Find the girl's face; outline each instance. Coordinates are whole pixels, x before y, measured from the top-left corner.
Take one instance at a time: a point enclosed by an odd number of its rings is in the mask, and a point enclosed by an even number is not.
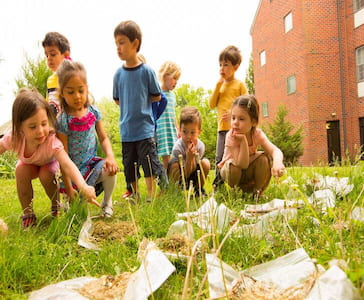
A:
[[[47,64],[50,69],[54,72],[55,72],[64,59],[66,55],[66,53],[62,54],[58,48],[57,46],[46,46],[44,47],[45,53],[45,55],[47,59]]]
[[[84,79],[79,75],[73,75],[64,86],[61,92],[69,108],[69,112],[75,112],[83,110],[87,101],[88,97],[88,89]]]
[[[174,89],[176,89],[175,88],[177,84],[178,80],[173,77],[174,76],[169,75],[165,75],[163,78],[163,82],[162,89],[166,91],[170,91]]]
[[[190,144],[191,142],[196,145],[197,144],[197,140],[199,136],[201,131],[197,123],[190,123],[186,124],[181,124],[180,131],[180,133],[181,137],[185,144]]]
[[[233,64],[229,61],[221,61],[220,64],[220,75],[225,81],[229,81],[234,79],[234,75],[237,69],[238,69],[238,65],[231,65]]]
[[[27,143],[30,146],[38,146],[44,143],[49,134],[50,129],[49,126],[49,122],[46,110],[43,108],[39,108],[35,114],[21,123],[21,131],[24,135]]]
[[[249,114],[246,109],[240,107],[240,106],[236,105],[232,107],[231,116],[231,129],[232,129],[234,133],[246,134],[250,132],[253,126],[255,127],[257,124],[255,120],[252,120]]]

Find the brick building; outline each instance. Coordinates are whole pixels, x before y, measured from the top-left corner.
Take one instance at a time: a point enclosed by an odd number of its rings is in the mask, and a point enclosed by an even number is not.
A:
[[[302,124],[304,128],[304,154],[299,161],[304,165],[331,162],[337,157],[343,157],[348,150],[351,157],[356,155],[360,146],[364,147],[364,0],[260,0],[251,29],[254,69],[255,93],[261,105],[263,123],[274,119],[279,105],[283,104],[289,111],[287,119],[298,126]]]

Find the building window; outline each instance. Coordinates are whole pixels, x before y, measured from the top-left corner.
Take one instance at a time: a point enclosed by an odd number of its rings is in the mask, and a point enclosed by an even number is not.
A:
[[[364,0],[354,0],[354,11],[357,11],[363,8],[364,8]]]
[[[293,75],[287,78],[287,94],[291,94],[295,92],[296,90],[296,79],[295,75]]]
[[[292,29],[293,28],[292,17],[292,12],[291,12],[287,14],[284,18],[285,33],[286,33]]]
[[[361,48],[356,49],[356,58],[357,72],[357,76],[358,82],[363,81],[364,81],[364,46],[360,47]]]
[[[263,51],[261,51],[259,55],[260,57],[260,66],[261,66],[265,65],[266,61],[266,54],[264,49]]]
[[[262,105],[262,113],[263,117],[268,117],[268,102],[263,102]]]

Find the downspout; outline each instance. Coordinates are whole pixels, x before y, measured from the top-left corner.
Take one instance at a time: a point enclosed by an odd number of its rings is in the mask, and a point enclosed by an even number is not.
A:
[[[344,94],[345,90],[344,79],[343,60],[342,39],[342,28],[341,21],[340,4],[341,0],[337,0],[337,13],[338,33],[339,55],[340,78],[340,83],[341,101],[342,111],[343,133],[343,139],[344,153],[346,152],[347,148],[346,126],[346,109],[345,96]]]

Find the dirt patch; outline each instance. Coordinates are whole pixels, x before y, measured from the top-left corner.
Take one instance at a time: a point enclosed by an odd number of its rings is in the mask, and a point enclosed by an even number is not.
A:
[[[103,242],[107,240],[116,240],[122,242],[124,242],[127,236],[131,236],[135,234],[136,230],[132,222],[125,221],[111,222],[106,222],[102,220],[99,220],[93,223],[93,228],[92,237],[98,242]]]
[[[82,295],[88,298],[93,300],[114,299],[122,299],[125,293],[128,281],[132,273],[125,272],[117,276],[106,275],[102,276],[98,279],[90,282],[84,285],[79,291]]]
[[[155,242],[159,249],[166,252],[189,256],[190,252],[193,246],[193,243],[186,238],[187,237],[181,235],[175,234],[170,237],[166,238],[157,238]]]

